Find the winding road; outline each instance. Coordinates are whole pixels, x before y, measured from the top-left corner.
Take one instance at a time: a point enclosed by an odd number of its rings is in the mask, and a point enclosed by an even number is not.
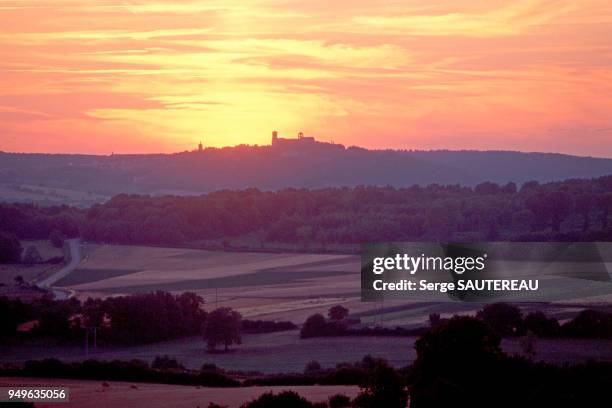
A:
[[[38,282],[38,286],[50,290],[54,293],[56,299],[65,299],[69,298],[73,295],[72,291],[66,289],[53,287],[54,284],[75,270],[81,261],[80,238],[76,238],[67,240],[70,252],[70,262],[58,271]]]

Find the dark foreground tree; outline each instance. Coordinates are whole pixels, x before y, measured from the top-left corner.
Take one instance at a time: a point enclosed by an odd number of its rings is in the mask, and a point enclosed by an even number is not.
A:
[[[415,344],[417,358],[411,370],[411,382],[413,387],[411,394],[411,406],[418,408],[436,406],[480,406],[473,396],[485,395],[487,384],[482,382],[492,377],[491,373],[495,368],[495,362],[501,351],[499,346],[501,339],[487,324],[476,318],[464,316],[456,316],[447,321],[444,321],[421,336]]]
[[[203,336],[209,351],[215,351],[218,344],[223,344],[226,352],[231,344],[241,344],[241,315],[230,308],[224,307],[215,310],[209,313],[203,327]]]
[[[476,318],[456,316],[424,334],[416,343],[417,359],[409,370],[408,382],[411,386],[411,408],[452,407],[490,408],[543,407],[592,407],[609,405],[609,390],[612,385],[612,364],[603,362],[561,366],[543,363],[534,363],[523,357],[505,355],[499,348],[500,338],[487,324]]]
[[[375,408],[379,407],[398,408],[405,408],[407,404],[408,394],[404,381],[395,369],[383,361],[379,361],[371,371],[362,387],[363,391],[357,396],[353,402],[354,408]]]

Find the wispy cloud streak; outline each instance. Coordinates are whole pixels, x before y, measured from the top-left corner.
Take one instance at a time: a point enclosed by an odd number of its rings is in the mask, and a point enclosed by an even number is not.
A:
[[[191,148],[201,137],[208,145],[267,143],[270,129],[293,134],[300,129],[326,140],[371,147],[517,149],[612,156],[612,142],[608,133],[597,130],[612,128],[612,44],[612,7],[604,0],[528,0],[488,2],[464,0],[386,2],[365,0],[313,1],[274,0],[140,1],[100,0],[0,1],[0,150],[113,152],[117,151],[173,151]]]

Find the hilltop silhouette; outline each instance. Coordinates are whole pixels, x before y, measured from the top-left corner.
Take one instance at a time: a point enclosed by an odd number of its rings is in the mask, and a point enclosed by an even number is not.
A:
[[[404,187],[413,185],[454,184],[473,186],[484,181],[500,183],[514,182],[519,184],[532,180],[543,182],[575,178],[589,178],[612,174],[612,159],[594,158],[548,153],[528,153],[508,151],[453,151],[375,150],[318,142],[314,138],[282,139],[275,135],[276,141],[267,146],[240,146],[220,148],[205,148],[173,154],[112,155],[108,156],[94,155],[36,154],[0,153],[0,183],[6,200],[14,189],[29,192],[45,187],[61,190],[52,194],[61,195],[63,190],[88,192],[90,198],[82,198],[85,205],[119,193],[172,194],[184,195],[204,193],[217,190],[255,188],[266,190],[275,190],[288,187],[309,188],[368,185]],[[12,201],[37,201],[26,197]]]

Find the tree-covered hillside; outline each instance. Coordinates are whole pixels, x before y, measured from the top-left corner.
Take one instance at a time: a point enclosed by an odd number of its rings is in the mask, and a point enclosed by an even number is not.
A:
[[[337,245],[350,245],[380,241],[480,241],[484,240],[565,241],[608,241],[612,239],[612,225],[610,221],[612,206],[612,175],[586,181],[577,179],[544,184],[529,182],[518,188],[513,182],[502,185],[486,182],[473,187],[431,185],[426,187],[413,186],[409,188],[373,187],[307,189],[286,189],[275,192],[264,192],[254,189],[235,191],[220,191],[200,196],[178,196],[118,195],[107,202],[84,210],[67,207],[40,207],[23,204],[0,204],[0,230],[13,233],[22,238],[48,238],[52,231],[59,231],[67,237],[81,235],[89,240],[125,244],[196,245],[215,240],[231,246],[238,242],[248,242],[253,247],[273,248],[275,244],[290,244],[298,248],[315,250]]]

